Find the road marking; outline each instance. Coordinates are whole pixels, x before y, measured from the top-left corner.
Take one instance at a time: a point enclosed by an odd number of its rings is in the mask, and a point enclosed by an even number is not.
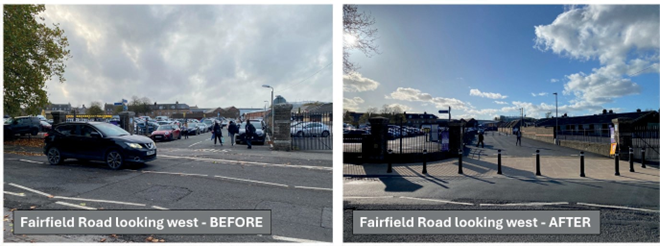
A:
[[[142,173],[148,173],[165,174],[179,175],[190,176],[199,176],[206,177],[209,175],[203,174],[198,174],[180,173],[169,172],[151,171],[142,171]]]
[[[84,206],[68,203],[60,201],[54,203],[58,204],[71,207],[82,209],[91,210],[97,210],[96,208]]]
[[[301,243],[328,243],[330,242],[318,241],[305,239],[288,237],[273,235],[272,234],[272,238],[276,240],[283,241]]]
[[[300,186],[294,186],[294,188],[305,189],[318,190],[327,191],[331,191],[334,189],[330,188],[324,188],[316,187]]]
[[[656,210],[647,209],[628,207],[624,206],[606,205],[596,204],[588,203],[584,203],[578,202],[577,205],[580,205],[597,207],[614,208],[631,210],[642,211],[647,212],[660,213],[660,211]]]
[[[225,162],[230,164],[245,165],[245,164],[249,165],[266,166],[276,167],[299,168],[317,170],[332,170],[332,167],[315,166],[297,165],[278,164],[274,163],[253,162],[249,161],[241,161],[221,159],[216,159],[196,157],[179,156],[159,155],[159,157],[171,158],[178,159],[185,159],[202,161],[215,162],[213,163]]]
[[[90,202],[109,203],[118,204],[136,206],[146,206],[146,204],[133,203],[129,202],[114,201],[108,200],[104,200],[90,199],[82,198],[66,197],[60,196],[56,196],[52,198],[59,199],[69,200],[86,201]]]
[[[555,205],[567,205],[570,203],[566,202],[546,202],[548,203],[540,202],[531,202],[529,203],[517,203],[497,204],[489,204],[487,203],[479,204],[479,206],[536,206]]]
[[[47,193],[32,189],[27,187],[12,183],[9,183],[9,185],[26,190],[34,193],[46,196],[50,198],[53,197],[52,195]]]
[[[45,164],[42,160],[41,162],[39,161],[30,160],[24,159],[18,159],[18,161],[26,162],[30,163],[41,164]]]
[[[444,203],[455,204],[472,206],[475,204],[471,203],[455,202],[453,202],[453,201],[437,199],[420,198],[410,197],[403,197],[403,196],[399,198],[405,199],[416,200],[424,201],[428,201]]]
[[[23,193],[17,193],[6,191],[4,191],[4,194],[7,194],[17,196],[25,197],[25,194]]]
[[[390,198],[394,198],[394,196],[387,196],[371,197],[364,197],[356,196],[350,197],[352,196],[346,196],[348,197],[344,197],[344,199],[377,199]]]
[[[154,206],[156,205],[153,206],[151,207],[157,209],[162,210],[170,210],[167,208],[162,207],[158,206]]]
[[[206,139],[192,144],[189,146],[188,145],[189,148],[201,143],[205,141],[209,140],[211,139]]]
[[[222,176],[215,175],[216,178],[226,179],[231,180],[247,182],[256,183],[267,185],[282,187],[289,187],[289,185],[274,183],[262,181],[252,180],[248,179],[234,178],[230,177]]]

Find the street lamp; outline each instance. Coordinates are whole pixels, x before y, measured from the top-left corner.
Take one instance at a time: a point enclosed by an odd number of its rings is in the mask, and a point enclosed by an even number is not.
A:
[[[552,93],[555,95],[556,103],[556,114],[555,119],[556,119],[555,136],[555,143],[557,146],[558,142],[557,140],[558,136],[558,103],[557,96],[558,98],[558,93],[554,92],[556,93]]]
[[[274,88],[272,86],[268,85],[262,85],[262,87],[266,88],[270,88],[271,90],[271,105],[271,134],[274,134],[274,111],[273,98]]]

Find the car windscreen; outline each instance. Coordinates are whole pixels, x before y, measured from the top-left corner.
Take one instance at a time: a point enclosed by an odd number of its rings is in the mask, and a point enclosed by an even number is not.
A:
[[[159,126],[157,130],[171,130],[173,129],[172,125],[163,125]]]
[[[259,122],[251,122],[251,123],[255,128],[255,129],[259,130],[257,129],[262,129],[261,123]],[[241,122],[240,129],[245,129],[246,123],[246,122],[242,123]]]
[[[119,127],[112,124],[106,123],[102,123],[104,124],[96,124],[94,125],[97,129],[101,131],[104,136],[117,136],[130,135],[128,132]]]
[[[211,120],[205,120],[202,122],[208,125],[212,125],[213,123],[213,121]]]

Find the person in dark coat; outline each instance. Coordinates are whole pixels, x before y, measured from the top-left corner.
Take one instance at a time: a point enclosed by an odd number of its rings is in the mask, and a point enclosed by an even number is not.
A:
[[[222,140],[222,126],[218,123],[220,122],[216,121],[212,129],[215,135],[214,141],[214,145],[217,144],[218,140],[220,142],[221,146],[223,145]]]
[[[249,118],[246,122],[245,131],[246,131],[245,138],[246,141],[248,146],[248,149],[251,149],[252,147],[251,141],[254,135],[255,133],[256,135],[256,130],[254,126],[251,124]]]
[[[237,134],[239,130],[237,125],[236,125],[234,121],[230,121],[230,123],[228,127],[228,132],[230,140],[232,147],[235,143],[235,134]]]
[[[478,138],[478,142],[476,146],[478,147],[479,145],[480,143],[483,149],[484,146],[484,132],[480,130],[479,131]]]

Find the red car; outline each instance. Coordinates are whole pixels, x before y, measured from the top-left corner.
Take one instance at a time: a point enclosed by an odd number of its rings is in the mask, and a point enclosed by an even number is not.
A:
[[[169,140],[180,139],[181,137],[181,131],[179,127],[175,125],[171,124],[167,125],[163,125],[159,126],[156,130],[151,133],[151,137],[154,141],[159,140]]]

